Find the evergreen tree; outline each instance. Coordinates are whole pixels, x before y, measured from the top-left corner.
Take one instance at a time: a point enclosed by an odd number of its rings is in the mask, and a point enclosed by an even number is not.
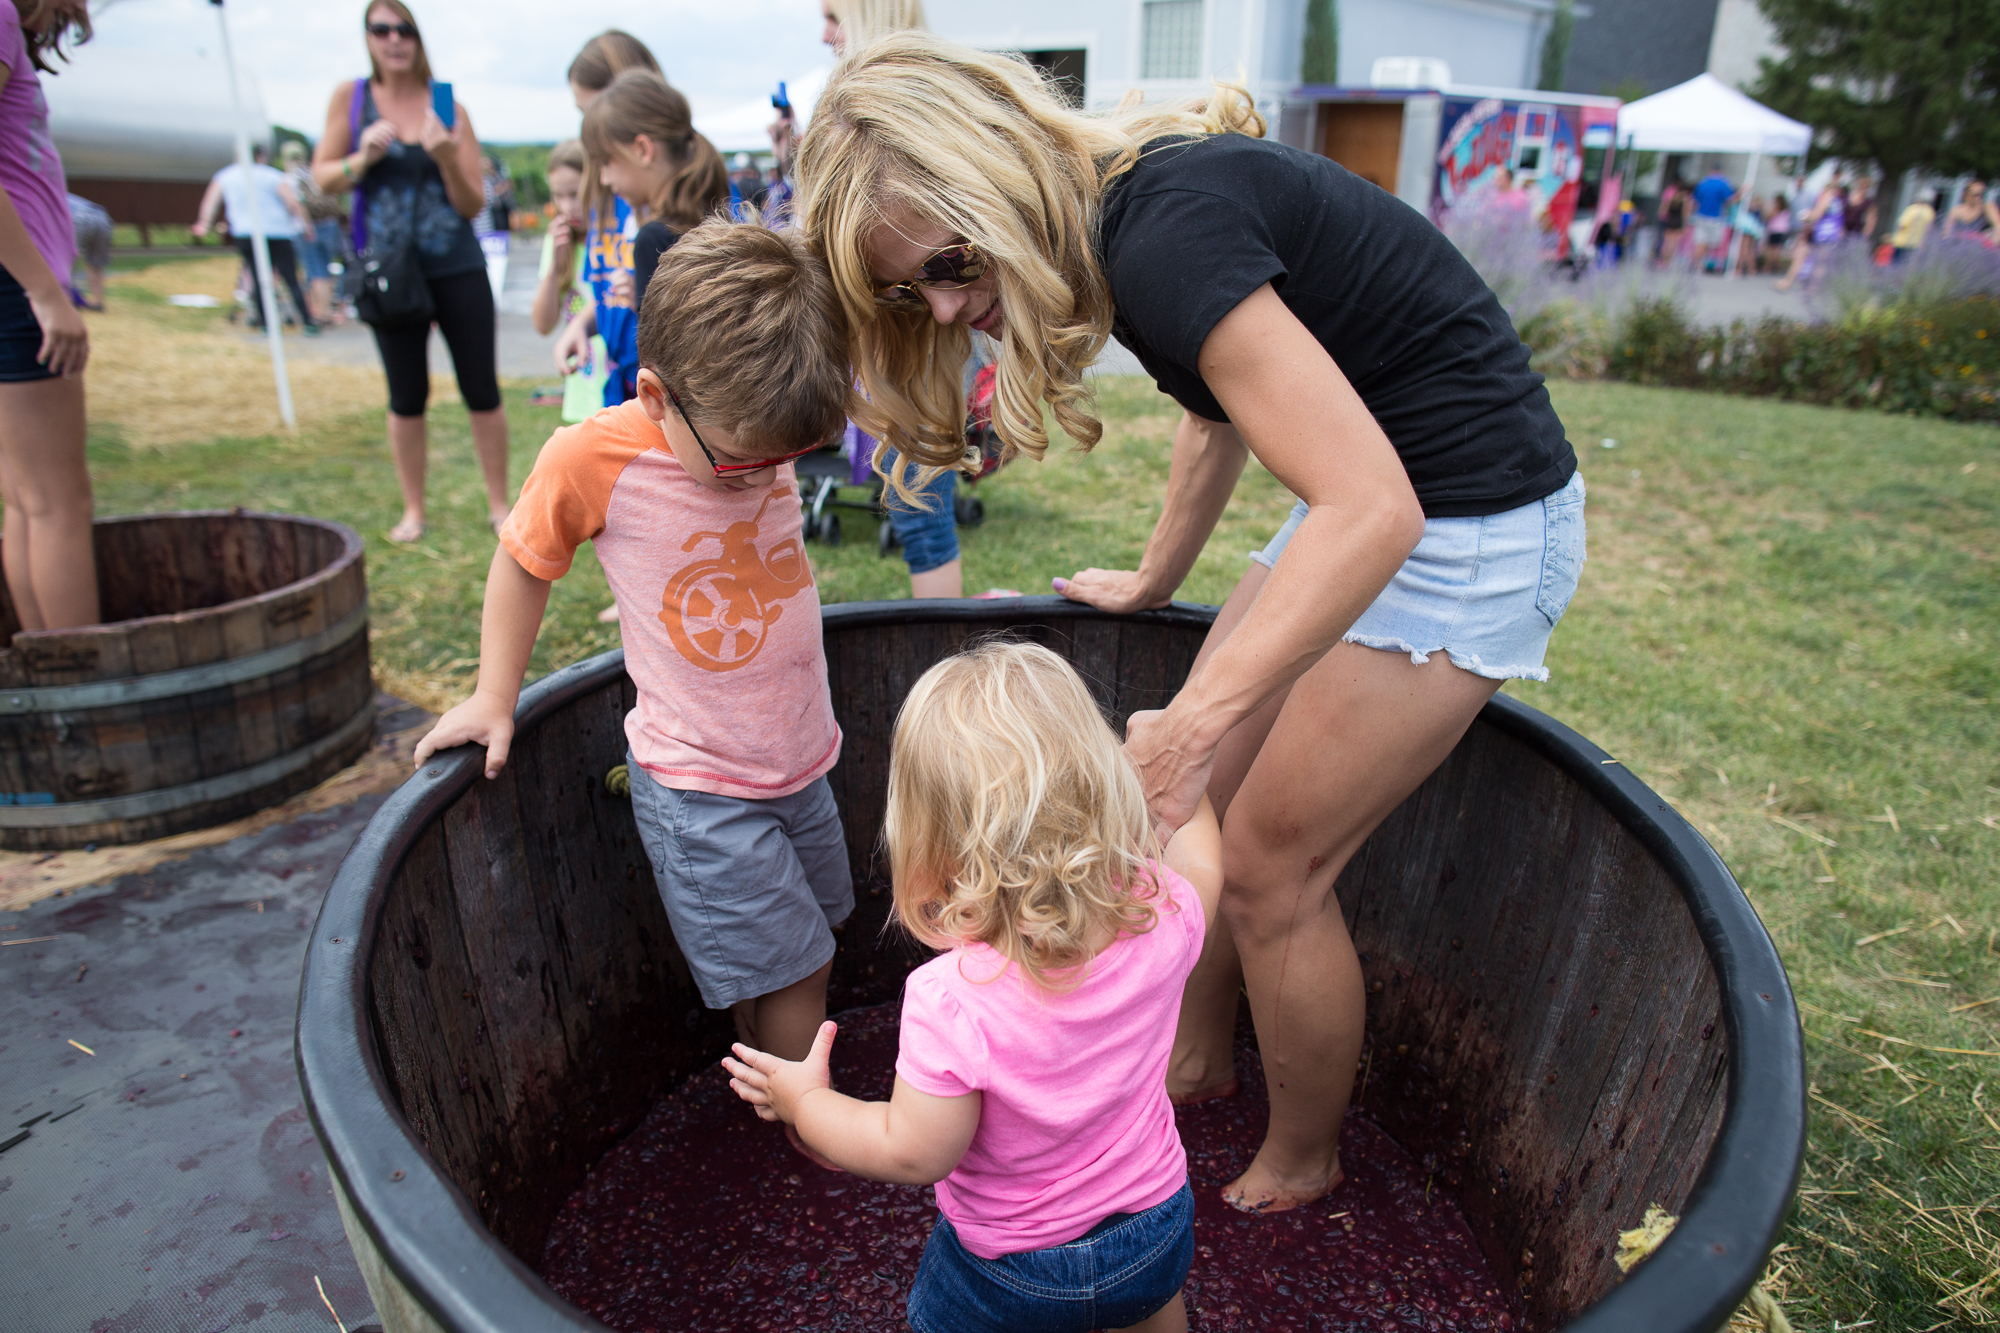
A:
[[[1338,83],[1338,20],[1336,0],[1308,0],[1301,72],[1301,83],[1329,85]]]
[[[1559,0],[1543,44],[1537,88],[1541,90],[1557,91],[1563,88],[1575,21],[1573,0]]]
[[[1781,59],[1764,58],[1758,83],[1747,91],[1776,109],[1816,128],[1813,160],[1829,156],[1877,165],[1889,191],[1909,168],[1926,168],[1947,175],[1965,171],[1992,173],[2000,167],[2000,0],[1757,0],[1785,53]]]

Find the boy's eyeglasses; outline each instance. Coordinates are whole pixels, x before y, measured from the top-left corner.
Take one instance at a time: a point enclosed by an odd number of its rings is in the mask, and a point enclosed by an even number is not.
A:
[[[823,444],[815,444],[778,457],[744,463],[720,463],[702,440],[676,393],[669,388],[668,397],[679,412],[715,476],[719,478],[758,472],[798,458],[822,448]]]
[[[405,22],[389,23],[370,22],[365,26],[368,34],[379,39],[387,39],[392,36],[400,37],[407,40],[417,40],[419,30],[413,25]]]
[[[970,241],[946,246],[934,251],[925,259],[915,275],[906,281],[877,288],[874,293],[875,304],[884,308],[911,311],[925,309],[927,304],[916,289],[920,286],[948,290],[965,287],[980,279],[988,269],[989,261]]]

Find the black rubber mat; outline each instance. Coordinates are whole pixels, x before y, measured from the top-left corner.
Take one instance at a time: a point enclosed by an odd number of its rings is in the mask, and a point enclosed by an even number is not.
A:
[[[369,798],[195,853],[185,859],[0,917],[0,1144],[0,1329],[105,1333],[328,1332],[335,1325],[314,1283],[317,1276],[347,1330],[374,1319],[371,1304],[342,1232],[325,1165],[303,1108],[294,1068],[292,1035],[300,966],[309,928],[336,866],[381,798]]]

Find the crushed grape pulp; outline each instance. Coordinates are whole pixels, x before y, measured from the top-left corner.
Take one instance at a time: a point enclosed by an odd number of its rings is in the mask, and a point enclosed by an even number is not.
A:
[[[557,1214],[538,1268],[557,1293],[621,1333],[699,1328],[724,1333],[804,1328],[879,1333],[903,1329],[903,1302],[937,1212],[931,1189],[871,1182],[814,1167],[732,1093],[720,1067],[697,1075],[658,1104],[638,1129],[610,1150]],[[1238,1036],[1239,1095],[1177,1112],[1197,1199],[1195,1256],[1185,1289],[1192,1325],[1201,1330],[1296,1330],[1300,1333],[1512,1330],[1520,1325],[1518,1309],[1495,1278],[1454,1200],[1429,1182],[1419,1165],[1359,1109],[1350,1112],[1342,1134],[1343,1185],[1313,1206],[1261,1217],[1240,1214],[1220,1202],[1219,1189],[1247,1167],[1262,1137],[1268,1108],[1261,1070],[1246,1023]],[[898,1006],[891,1004],[845,1013],[833,1057],[834,1087],[857,1097],[885,1100],[893,1082]]]

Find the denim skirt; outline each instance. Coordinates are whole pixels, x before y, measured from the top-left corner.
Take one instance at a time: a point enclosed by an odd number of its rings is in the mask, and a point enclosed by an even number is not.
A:
[[[1540,500],[1490,516],[1427,518],[1421,540],[1386,588],[1345,633],[1344,641],[1387,651],[1405,652],[1420,666],[1442,650],[1458,668],[1495,680],[1550,678],[1544,662],[1550,635],[1575,593],[1586,554],[1583,478],[1577,473],[1563,488]],[[1301,500],[1269,544],[1248,557],[1273,570],[1309,510]]]

